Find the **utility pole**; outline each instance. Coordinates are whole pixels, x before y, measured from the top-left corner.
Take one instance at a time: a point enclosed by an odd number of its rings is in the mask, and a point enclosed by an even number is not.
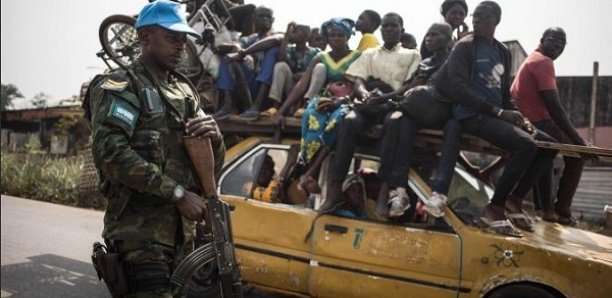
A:
[[[590,118],[589,127],[589,142],[595,145],[595,130],[596,108],[597,100],[598,78],[598,71],[599,65],[596,60],[593,64],[593,73],[592,84],[591,103]]]

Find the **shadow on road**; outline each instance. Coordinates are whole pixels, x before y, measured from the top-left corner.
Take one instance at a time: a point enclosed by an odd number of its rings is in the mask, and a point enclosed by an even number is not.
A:
[[[46,254],[37,256],[29,257],[30,262],[1,266],[1,280],[2,298],[8,297],[15,298],[37,298],[92,297],[111,298],[103,282],[99,280],[92,264],[51,254]],[[287,296],[264,293],[250,286],[245,286],[244,291],[245,297],[252,298],[281,298]]]
[[[1,266],[1,273],[2,277],[1,281],[2,297],[39,297],[43,298],[62,297],[110,297],[102,281],[99,281],[92,264],[51,254],[45,254],[43,255],[29,257],[30,262]]]

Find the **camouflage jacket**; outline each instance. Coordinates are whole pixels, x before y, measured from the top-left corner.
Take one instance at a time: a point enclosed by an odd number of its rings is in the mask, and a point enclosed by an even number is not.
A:
[[[156,82],[139,60],[130,66],[135,79],[121,70],[94,79],[88,92],[89,111],[91,116],[93,144],[92,151],[95,163],[101,174],[101,190],[109,201],[104,220],[105,224],[102,236],[106,239],[143,241],[174,245],[187,240],[191,237],[191,224],[184,224],[172,200],[172,191],[178,183],[186,189],[200,194],[200,186],[182,141],[184,133],[186,119],[195,117],[199,110],[199,96],[191,84],[181,75],[174,73],[170,74],[170,82]],[[223,142],[217,142],[212,144],[215,151],[216,170],[222,166],[224,150]]]

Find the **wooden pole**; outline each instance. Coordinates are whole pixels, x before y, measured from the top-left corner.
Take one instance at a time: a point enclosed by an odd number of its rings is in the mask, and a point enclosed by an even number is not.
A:
[[[596,60],[593,64],[593,75],[592,82],[591,105],[590,115],[589,132],[589,141],[591,144],[595,144],[595,128],[596,110],[597,98],[598,76],[598,71],[599,65]]]

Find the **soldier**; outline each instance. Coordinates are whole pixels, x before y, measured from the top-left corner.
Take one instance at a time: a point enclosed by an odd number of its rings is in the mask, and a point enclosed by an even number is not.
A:
[[[105,215],[103,237],[111,253],[119,253],[124,263],[118,267],[123,268],[129,289],[126,297],[167,297],[179,294],[181,289],[173,289],[169,279],[173,269],[186,254],[192,250],[194,223],[202,219],[205,204],[199,194],[201,190],[182,140],[185,135],[211,139],[215,156],[215,170],[220,170],[225,149],[221,134],[214,120],[200,109],[200,99],[196,90],[186,78],[174,71],[181,58],[187,34],[198,36],[196,32],[188,26],[178,3],[164,0],[159,0],[148,4],[141,10],[136,25],[142,56],[124,70],[113,71],[110,75],[95,78],[89,91],[89,107],[92,117],[93,143],[92,149],[95,163],[101,174],[101,190],[109,202]]]

